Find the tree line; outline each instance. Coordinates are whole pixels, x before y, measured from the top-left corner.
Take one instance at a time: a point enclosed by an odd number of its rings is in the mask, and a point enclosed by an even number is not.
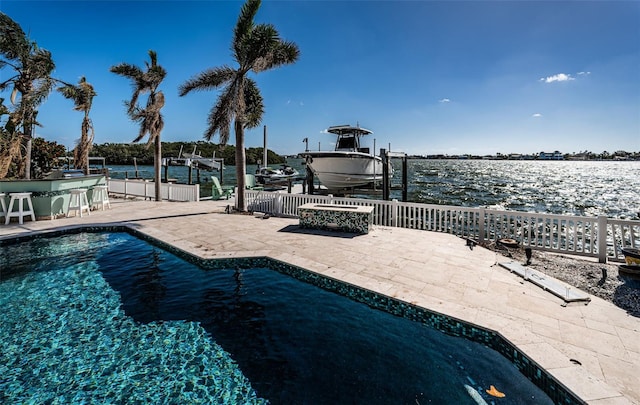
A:
[[[95,144],[91,152],[91,157],[100,157],[105,158],[106,163],[112,165],[129,165],[133,164],[135,158],[137,164],[142,165],[154,165],[154,150],[142,144],[133,143],[129,144],[119,143],[105,143],[103,144]],[[232,145],[225,145],[202,141],[195,142],[162,142],[162,157],[180,157],[181,153],[196,153],[205,158],[215,157],[224,159],[225,165],[236,166],[236,148]],[[252,147],[246,149],[246,164],[252,165],[262,163],[264,147]],[[285,158],[279,155],[271,150],[267,149],[268,165],[277,165],[285,162]]]

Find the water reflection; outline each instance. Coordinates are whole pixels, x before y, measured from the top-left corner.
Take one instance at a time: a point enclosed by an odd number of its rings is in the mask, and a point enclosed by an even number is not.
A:
[[[498,209],[519,210],[559,214],[568,214],[590,216],[604,215],[625,219],[638,219],[638,209],[636,183],[640,175],[640,162],[581,162],[570,161],[550,162],[526,161],[423,160],[408,160],[409,200],[423,203],[468,206],[483,206]],[[394,174],[394,183],[400,183],[400,168],[399,163]]]

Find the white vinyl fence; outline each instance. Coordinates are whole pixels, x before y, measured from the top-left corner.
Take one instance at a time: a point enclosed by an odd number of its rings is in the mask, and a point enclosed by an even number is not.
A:
[[[245,190],[248,210],[268,213],[279,216],[298,217],[297,207],[307,203],[375,206],[373,224],[378,225],[452,233],[458,236],[472,239],[480,243],[494,242],[500,239],[513,239],[519,242],[521,246],[547,251],[599,258],[600,262],[624,260],[621,249],[625,247],[633,247],[640,248],[640,221],[610,219],[605,216],[588,217],[494,210],[489,209],[427,204],[352,198]]]
[[[155,199],[155,182],[151,181],[122,179],[108,179],[108,187],[109,193],[120,194],[126,198],[130,196],[147,198],[151,199]],[[200,197],[199,185],[193,185],[166,183],[161,183],[161,197],[163,200],[176,201],[199,201]]]

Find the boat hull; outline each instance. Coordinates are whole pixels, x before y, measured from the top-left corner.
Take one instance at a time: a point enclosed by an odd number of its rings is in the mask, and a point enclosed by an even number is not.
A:
[[[381,158],[369,154],[358,152],[306,152],[306,161],[308,166],[318,178],[321,184],[330,190],[337,190],[364,186],[374,183],[381,182],[383,178],[383,163]]]

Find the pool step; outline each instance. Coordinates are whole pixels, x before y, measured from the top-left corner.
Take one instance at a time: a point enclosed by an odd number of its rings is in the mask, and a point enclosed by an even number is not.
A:
[[[589,295],[575,288],[563,283],[540,272],[515,262],[498,263],[501,266],[531,282],[561,298],[566,302],[572,302],[585,301],[587,303],[591,300]]]

